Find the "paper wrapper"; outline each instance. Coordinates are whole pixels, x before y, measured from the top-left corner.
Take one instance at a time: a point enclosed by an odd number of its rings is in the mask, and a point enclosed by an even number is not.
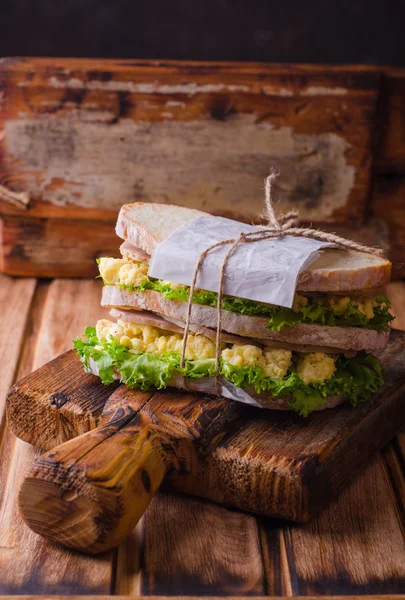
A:
[[[241,243],[228,260],[224,280],[224,294],[290,308],[292,308],[298,275],[317,259],[321,250],[335,246],[333,244],[305,238],[287,236],[280,238],[273,238],[256,242]],[[259,232],[261,228],[237,222],[226,218],[210,216],[201,216],[185,224],[159,244],[152,257],[149,268],[148,276],[190,286],[193,278],[195,266],[201,253],[214,244],[220,241],[237,238],[240,233]],[[225,245],[209,252],[199,271],[196,288],[217,292],[219,288],[220,271],[224,256],[229,249],[229,245]]]

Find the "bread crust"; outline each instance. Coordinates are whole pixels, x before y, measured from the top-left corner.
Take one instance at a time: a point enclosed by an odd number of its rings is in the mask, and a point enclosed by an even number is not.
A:
[[[322,263],[323,256],[299,275],[297,285],[297,291],[316,292],[337,292],[359,290],[384,287],[389,283],[391,276],[391,269],[392,265],[390,261],[376,256],[358,252],[338,250],[325,250],[324,255],[332,256],[332,252],[336,255],[344,253],[347,254],[348,264],[346,268],[318,268],[317,265]]]
[[[292,327],[285,327],[278,331],[273,331],[265,327],[268,321],[265,317],[249,316],[222,310],[222,329],[226,332],[248,338],[279,341],[293,344],[298,342],[304,345],[327,346],[340,349],[357,351],[364,350],[376,353],[384,349],[387,345],[389,332],[379,332],[367,329],[348,327],[331,327],[319,325],[303,324],[298,324]],[[185,322],[187,307],[187,302],[167,300],[158,292],[147,290],[140,292],[127,292],[115,286],[104,286],[101,304],[106,307],[123,309],[148,310],[170,318],[179,319]],[[191,322],[210,328],[215,329],[217,321],[217,310],[213,307],[201,305],[192,305]]]

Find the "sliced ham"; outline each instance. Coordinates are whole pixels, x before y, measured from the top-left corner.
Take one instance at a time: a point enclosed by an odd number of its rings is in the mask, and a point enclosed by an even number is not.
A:
[[[121,255],[126,259],[130,259],[141,262],[149,264],[151,256],[141,249],[136,247],[128,241],[126,241],[121,244],[120,249]]]

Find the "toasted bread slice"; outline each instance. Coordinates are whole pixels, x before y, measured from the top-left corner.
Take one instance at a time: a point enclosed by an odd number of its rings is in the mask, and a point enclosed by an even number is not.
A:
[[[222,329],[226,332],[247,338],[285,342],[293,344],[298,342],[303,345],[325,346],[347,350],[377,352],[381,351],[387,345],[389,332],[379,332],[372,330],[349,327],[331,327],[319,325],[303,324],[298,324],[293,327],[284,327],[279,331],[273,331],[265,327],[268,321],[265,317],[249,316],[222,310]],[[127,292],[115,286],[104,286],[101,305],[111,308],[131,309],[152,311],[170,319],[178,319],[184,322],[186,317],[187,303],[165,299],[159,292],[147,290],[140,292]],[[193,305],[191,315],[191,322],[208,328],[215,329],[217,324],[217,308],[203,305]]]
[[[297,286],[297,290],[312,292],[338,292],[383,287],[390,281],[391,271],[391,263],[387,260],[376,255],[348,250],[334,249],[326,249],[321,255],[310,267],[299,275]],[[208,214],[197,210],[172,205],[139,203],[123,205],[119,215],[116,228],[117,235],[150,256],[159,244],[182,225],[196,218]]]

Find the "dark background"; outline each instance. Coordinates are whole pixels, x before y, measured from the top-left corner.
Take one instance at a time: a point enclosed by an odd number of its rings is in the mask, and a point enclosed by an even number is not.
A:
[[[370,64],[405,65],[405,0],[372,1],[368,0],[277,0],[151,0],[147,1],[123,0],[0,0],[0,55],[147,58],[211,60],[235,60],[285,62],[353,63]]]

